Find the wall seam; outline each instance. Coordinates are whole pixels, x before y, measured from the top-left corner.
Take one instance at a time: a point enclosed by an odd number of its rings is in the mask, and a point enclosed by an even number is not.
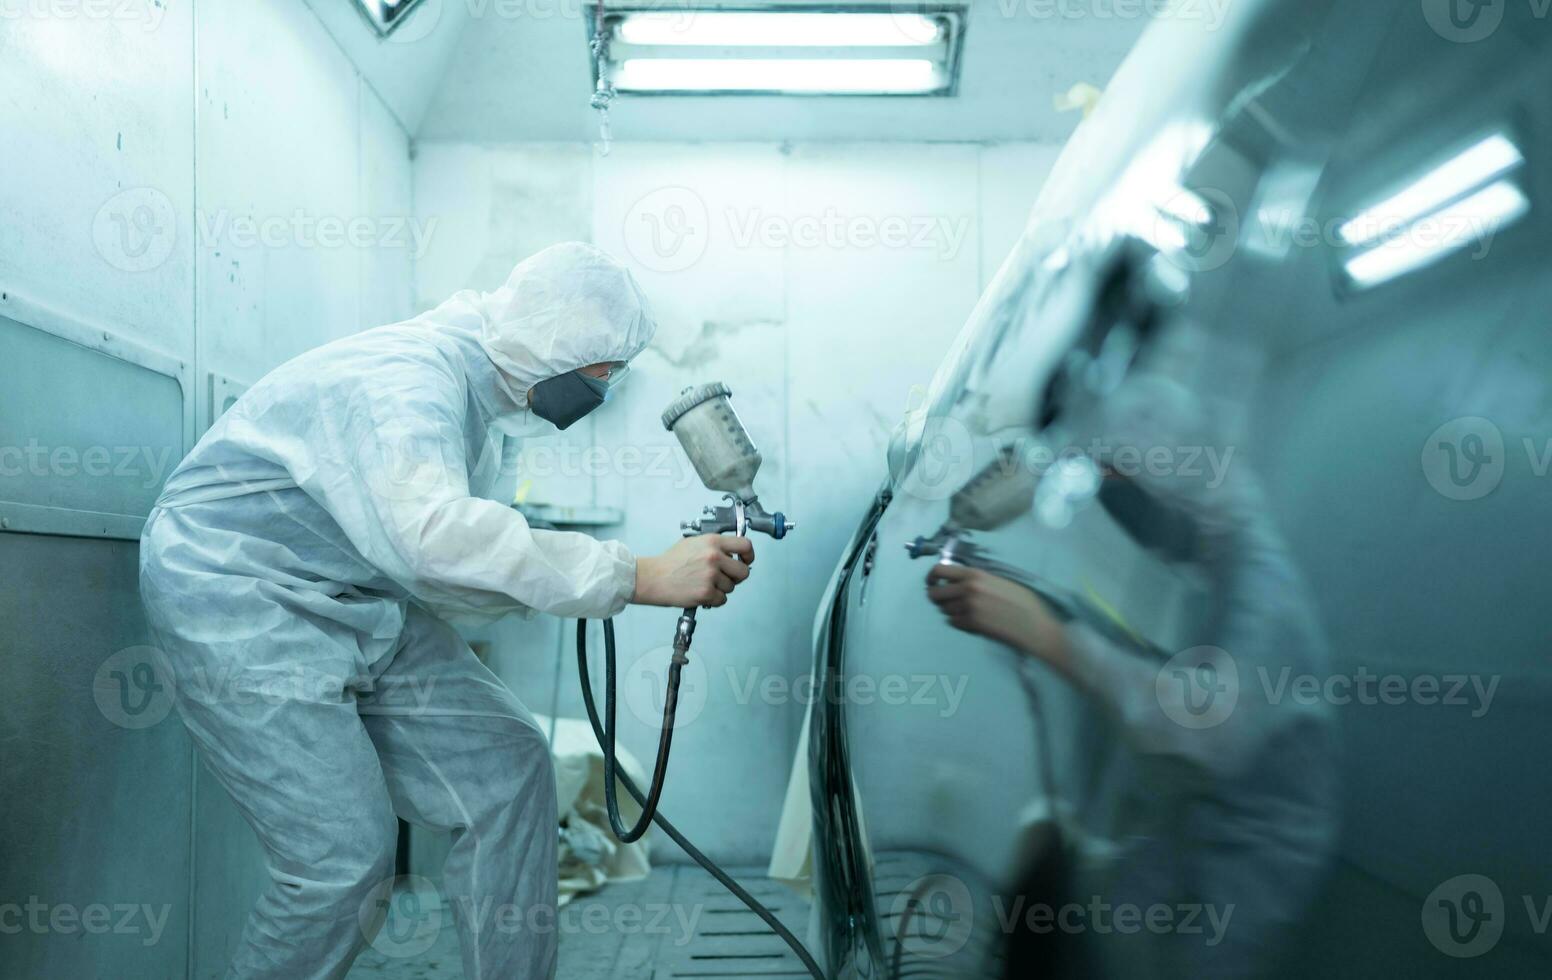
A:
[[[356,216],[365,216],[368,210],[365,149],[366,139],[366,92],[370,87],[358,66],[345,55],[347,63],[351,65],[355,80],[356,114],[355,166],[356,176]],[[370,249],[358,249],[356,255],[357,263],[352,334],[368,328],[364,323],[365,299],[371,255]]]
[[[199,438],[201,373],[203,365],[200,336],[199,178],[199,121],[200,69],[198,35],[199,0],[191,0],[191,148],[190,199],[193,207],[191,245],[191,334],[192,396],[194,400],[194,440]],[[188,872],[187,897],[188,909],[185,977],[194,978],[198,908],[196,890],[198,878],[197,819],[199,760],[191,738],[188,745],[190,767],[188,817]]]
[[[790,247],[783,247],[780,260],[782,341],[782,378],[781,401],[782,423],[782,450],[785,456],[782,468],[783,483],[781,500],[790,508],[793,500],[792,477],[795,468],[791,426],[792,332],[790,296]],[[780,169],[780,197],[783,209],[790,214],[790,185],[793,156],[779,145],[776,151]],[[802,637],[808,635],[807,631],[799,630],[799,644],[787,650],[789,676],[801,676],[803,666],[807,665],[812,674],[811,651],[802,646]],[[800,710],[795,721],[790,714],[787,720],[788,734],[785,756],[793,757],[796,764],[803,764],[794,758],[802,730],[807,723],[808,713]],[[791,609],[794,589],[791,557],[783,563],[782,604]],[[778,806],[784,810],[786,782],[791,781],[790,767],[785,781],[779,781]],[[777,831],[772,835],[773,843],[779,835],[779,815]],[[790,645],[792,633],[789,629],[785,638]]]
[[[318,14],[311,0],[304,0],[304,5],[358,76],[361,82],[385,108],[401,131],[405,133],[406,139],[412,141],[413,137],[407,125],[387,99],[373,86],[358,63],[350,55],[340,40],[326,22]]]
[[[985,289],[986,239],[987,217],[985,207],[985,172],[987,147],[981,146],[976,149],[975,157],[976,167],[976,203],[975,207],[977,224],[976,259],[976,285],[977,295]]]

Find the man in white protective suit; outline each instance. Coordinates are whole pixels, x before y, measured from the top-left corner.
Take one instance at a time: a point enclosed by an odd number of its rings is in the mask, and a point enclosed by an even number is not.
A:
[[[266,851],[270,879],[253,910],[230,971],[235,977],[342,977],[382,919],[384,884],[393,876],[397,817],[453,835],[444,876],[468,978],[544,978],[555,974],[557,881],[555,788],[548,745],[528,712],[441,616],[536,611],[567,617],[610,618],[630,603],[675,607],[720,606],[749,572],[754,555],[748,539],[711,535],[682,540],[660,556],[638,558],[621,543],[533,528],[494,492],[515,467],[518,435],[563,429],[600,404],[656,327],[637,283],[621,265],[591,246],[565,243],[519,264],[504,286],[491,293],[463,292],[416,319],[355,334],[304,354],[271,372],[220,418],[173,474],[144,527],[141,551],[141,593],[181,715],[206,763],[237,803]]]

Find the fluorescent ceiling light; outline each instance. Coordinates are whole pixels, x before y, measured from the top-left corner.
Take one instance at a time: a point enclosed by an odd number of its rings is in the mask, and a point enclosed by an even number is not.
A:
[[[863,94],[905,94],[933,92],[943,86],[933,61],[904,59],[630,59],[623,64],[613,82],[620,91],[697,92],[822,92]]]
[[[950,95],[956,90],[966,10],[964,6],[937,8],[927,14],[892,11],[871,12],[767,3],[765,9],[733,10],[667,6],[660,0],[656,5],[618,5],[604,13],[605,57],[602,82],[627,95],[750,95]]]
[[[1524,163],[1523,154],[1507,136],[1499,132],[1436,169],[1398,194],[1367,210],[1341,227],[1339,234],[1345,242],[1354,246],[1367,245],[1393,234],[1395,230],[1429,214],[1453,200],[1505,174]]]
[[[872,47],[929,46],[942,40],[943,28],[938,20],[917,14],[732,12],[680,11],[630,14],[623,19],[615,32],[618,39],[632,45],[741,47]]]
[[[1350,259],[1346,264],[1347,273],[1359,288],[1369,288],[1421,269],[1448,255],[1492,236],[1527,213],[1531,204],[1522,190],[1510,181],[1502,180],[1422,221],[1415,222],[1400,234]]]

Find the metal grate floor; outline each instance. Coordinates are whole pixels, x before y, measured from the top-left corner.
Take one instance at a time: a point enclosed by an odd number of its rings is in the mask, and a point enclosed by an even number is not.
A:
[[[595,894],[577,898],[560,915],[559,980],[730,980],[753,977],[801,978],[809,975],[795,955],[753,914],[697,866],[659,866],[643,881],[608,885]],[[390,956],[369,947],[349,973],[350,980],[458,980],[462,975],[455,929],[442,928],[429,948],[412,956]],[[802,939],[806,937],[810,904],[788,888],[765,877],[764,869],[734,868],[728,871]]]

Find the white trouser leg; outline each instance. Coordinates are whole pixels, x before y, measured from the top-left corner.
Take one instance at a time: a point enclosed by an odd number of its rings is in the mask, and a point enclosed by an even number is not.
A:
[[[547,980],[555,975],[557,938],[556,910],[558,814],[549,744],[527,711],[450,627],[419,609],[411,609],[402,646],[377,682],[375,691],[361,700],[360,712],[381,761],[395,807],[403,818],[420,825],[453,832],[454,844],[444,867],[444,885],[459,931],[465,977]]]

